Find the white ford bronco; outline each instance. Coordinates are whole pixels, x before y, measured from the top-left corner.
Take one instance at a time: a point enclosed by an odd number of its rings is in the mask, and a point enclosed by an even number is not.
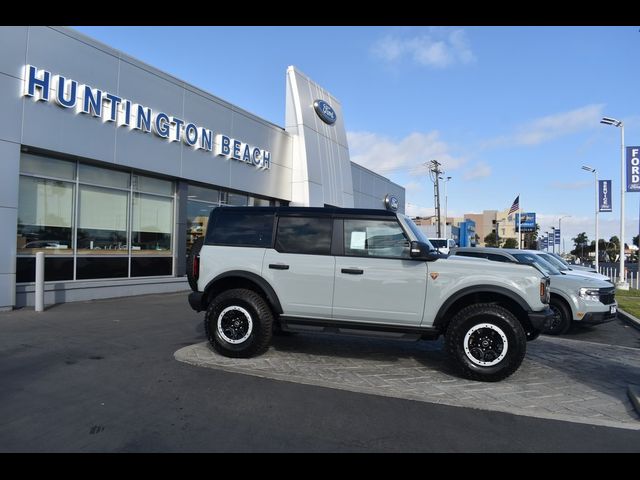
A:
[[[443,334],[448,355],[462,376],[480,381],[498,381],[515,372],[525,356],[527,340],[534,340],[553,316],[549,308],[549,278],[533,266],[493,262],[461,257],[448,258],[436,252],[420,229],[405,215],[385,210],[297,207],[219,207],[212,211],[205,236],[194,244],[188,260],[188,279],[193,290],[188,301],[195,311],[205,311],[205,330],[212,347],[220,354],[231,357],[248,357],[265,352],[274,332],[324,332],[384,335],[394,338],[434,340]]]

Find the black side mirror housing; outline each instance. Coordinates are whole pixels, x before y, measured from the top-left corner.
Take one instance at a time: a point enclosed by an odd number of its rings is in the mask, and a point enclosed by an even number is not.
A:
[[[439,258],[446,258],[447,256],[438,252],[437,250],[430,249],[429,245],[425,243],[417,241],[411,241],[410,248],[410,258],[417,260],[433,261]]]

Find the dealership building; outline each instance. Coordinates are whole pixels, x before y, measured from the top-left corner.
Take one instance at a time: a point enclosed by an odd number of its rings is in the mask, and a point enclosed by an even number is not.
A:
[[[0,159],[1,163],[0,194],[0,310],[34,304],[35,253],[45,252],[45,300],[46,304],[149,293],[181,291],[188,288],[185,275],[187,254],[193,241],[205,231],[209,212],[218,205],[284,205],[383,208],[392,202],[403,213],[405,202],[404,188],[350,160],[341,102],[293,66],[286,70],[285,126],[275,125],[213,95],[66,27],[0,27]]]

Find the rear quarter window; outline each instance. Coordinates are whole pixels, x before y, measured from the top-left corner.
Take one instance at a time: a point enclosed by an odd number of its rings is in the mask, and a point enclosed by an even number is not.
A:
[[[274,217],[274,213],[241,213],[225,212],[219,214],[212,228],[208,229],[205,243],[209,245],[222,245],[235,246],[258,247],[269,248],[272,244]]]

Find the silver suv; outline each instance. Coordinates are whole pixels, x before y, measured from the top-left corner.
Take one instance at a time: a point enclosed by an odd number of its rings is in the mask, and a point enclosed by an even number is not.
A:
[[[545,329],[545,333],[556,335],[566,333],[573,322],[585,325],[594,325],[614,320],[617,315],[617,304],[615,298],[615,287],[609,282],[583,275],[562,272],[543,258],[539,251],[531,250],[507,249],[487,247],[464,247],[454,249],[449,253],[453,256],[462,256],[488,259],[492,261],[522,263],[535,266],[550,277],[550,291],[551,295],[550,306],[554,313],[554,318]]]
[[[249,357],[266,351],[274,332],[323,332],[382,335],[394,338],[433,340],[444,334],[446,349],[455,366],[467,378],[486,381],[501,380],[516,371],[524,358],[527,340],[534,340],[552,317],[549,307],[549,278],[531,266],[495,263],[462,258],[449,259],[435,251],[422,232],[408,217],[389,211],[377,210],[298,207],[219,207],[212,211],[203,243],[194,244],[188,262],[188,277],[193,290],[188,301],[195,311],[205,311],[205,330],[212,347],[224,356]]]

